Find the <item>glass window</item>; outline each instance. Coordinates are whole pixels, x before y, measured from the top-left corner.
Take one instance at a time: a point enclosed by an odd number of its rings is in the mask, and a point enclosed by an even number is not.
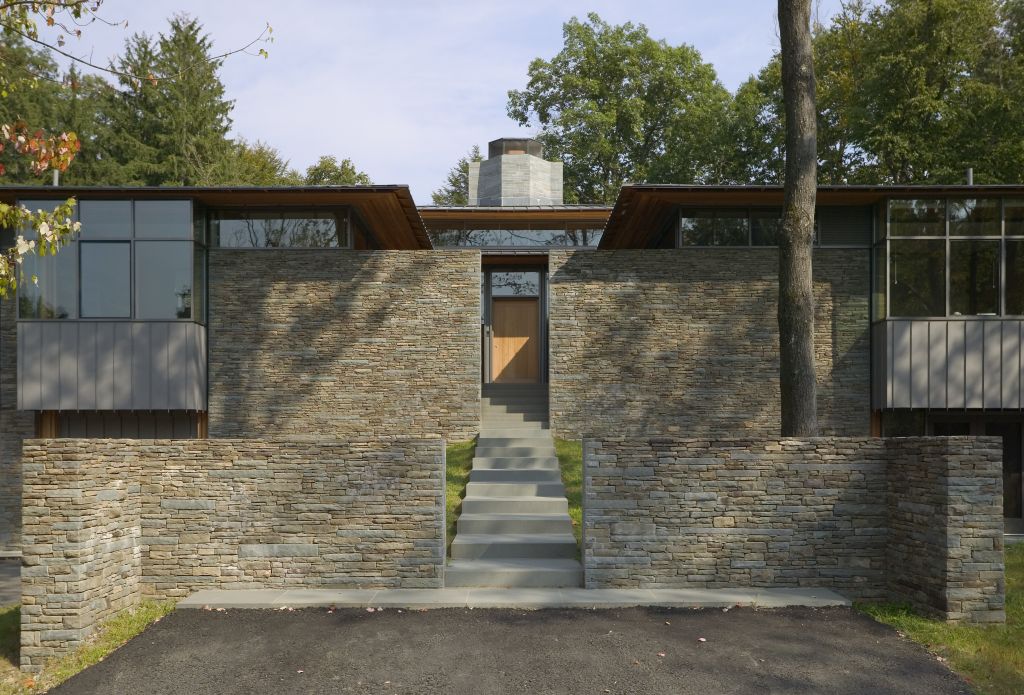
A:
[[[1024,315],[1024,240],[1008,239],[1005,242],[1005,273],[1006,313],[1010,315]]]
[[[135,201],[135,237],[140,238],[175,238],[190,239],[193,235],[193,231],[190,201],[184,200],[170,201],[160,200],[158,201]]]
[[[503,297],[514,296],[521,297],[538,296],[540,288],[540,274],[536,272],[520,272],[491,272],[491,295],[497,297]]]
[[[912,200],[890,200],[889,205],[889,226],[891,236],[945,236],[945,202],[940,199],[916,199]]]
[[[1005,232],[1006,236],[1024,236],[1024,199],[1008,199],[1004,201],[1004,210]]]
[[[780,236],[782,228],[781,211],[752,211],[750,220],[752,244],[756,246],[778,246]]]
[[[519,228],[515,229],[446,229],[430,230],[429,235],[433,245],[438,248],[453,247],[595,247],[599,244],[603,231],[599,229],[584,228],[564,229],[540,229]]]
[[[890,307],[891,315],[897,317],[912,317],[945,316],[945,240],[891,240],[890,245],[890,280],[891,284]]]
[[[77,318],[78,276],[78,263],[77,244],[72,242],[62,247],[56,255],[39,256],[32,253],[25,257],[21,268],[22,274],[17,292],[18,300],[18,313],[21,318],[46,319]],[[20,200],[19,204],[34,212],[41,211],[51,212],[64,201],[56,200]],[[21,233],[28,239],[37,239],[37,233],[29,228]],[[33,283],[33,276],[38,280]]]
[[[80,239],[129,239],[132,234],[132,205],[130,201],[113,201],[83,200],[78,203],[80,221],[82,225],[80,232]]]
[[[885,244],[880,244],[874,248],[874,283],[873,292],[874,304],[873,311],[875,320],[880,320],[886,318],[886,301],[885,303],[886,273]]]
[[[999,254],[1000,242],[996,240],[985,241],[979,240],[951,240],[950,245],[950,310],[953,315],[997,315],[999,311]]]
[[[997,236],[1001,235],[1000,226],[1000,201],[991,199],[951,199],[949,202],[950,236]]]
[[[746,209],[724,210],[684,212],[681,221],[681,245],[686,246],[749,246],[750,223]]]
[[[81,317],[86,318],[131,318],[131,260],[130,255],[131,245],[127,242],[81,242],[79,246],[81,261]]]
[[[241,248],[348,248],[350,244],[347,217],[329,212],[276,212],[272,213],[219,213],[213,221],[214,229],[219,246]]]
[[[136,319],[187,319],[192,317],[192,244],[188,242],[172,242],[140,241],[135,244],[136,306]]]

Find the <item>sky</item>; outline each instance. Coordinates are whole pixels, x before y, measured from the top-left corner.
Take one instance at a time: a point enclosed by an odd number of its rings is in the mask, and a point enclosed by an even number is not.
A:
[[[476,143],[486,152],[486,142],[501,137],[532,135],[534,130],[521,128],[506,115],[507,91],[525,87],[530,60],[554,57],[562,47],[562,23],[593,11],[610,23],[643,23],[653,38],[694,46],[715,68],[722,83],[731,91],[766,64],[778,47],[776,0],[596,0],[586,3],[569,0],[501,2],[490,0],[388,0],[104,0],[99,15],[111,22],[128,21],[127,28],[93,23],[67,45],[69,51],[103,65],[120,51],[126,38],[133,32],[156,34],[166,29],[168,17],[182,11],[198,18],[212,37],[216,54],[241,47],[257,36],[269,22],[273,30],[268,59],[241,54],[227,58],[220,72],[228,97],[234,100],[232,136],[267,142],[277,148],[292,167],[302,170],[324,153],[350,159],[377,184],[408,184],[418,204],[430,204],[430,193],[442,185],[449,169]],[[817,0],[818,20],[825,21],[839,10],[840,0]]]

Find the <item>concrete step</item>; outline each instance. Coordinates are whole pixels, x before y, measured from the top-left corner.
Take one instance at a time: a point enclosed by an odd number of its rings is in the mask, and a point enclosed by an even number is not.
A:
[[[498,437],[531,437],[544,436],[551,437],[551,432],[546,421],[542,423],[515,423],[511,424],[491,423],[482,423],[480,434],[483,438]]]
[[[522,458],[518,457],[477,457],[473,459],[472,467],[474,471],[479,470],[529,469],[534,470],[558,470],[560,464],[555,456],[545,457]]]
[[[480,497],[467,495],[462,502],[462,514],[514,513],[541,514],[568,513],[568,503],[565,497],[510,496],[504,497],[492,496]]]
[[[468,482],[466,488],[466,497],[484,498],[489,497],[523,497],[527,496],[546,497],[564,497],[565,491],[561,480],[557,482],[542,482],[538,483],[524,482]]]
[[[512,404],[506,403],[481,404],[481,413],[485,415],[506,415],[510,414],[533,415],[546,415],[549,411],[547,403],[538,401],[537,403]]]
[[[489,434],[480,436],[477,441],[477,448],[516,447],[551,448],[552,450],[554,445],[550,434],[542,431],[538,431],[534,433],[524,432],[517,436],[496,436]]]
[[[554,467],[553,469],[475,469],[470,472],[469,482],[534,482],[538,483],[549,482],[561,482],[561,471]]]
[[[495,534],[572,533],[572,521],[566,513],[544,514],[488,513],[490,514],[462,514],[457,523],[457,534]]]
[[[547,409],[549,405],[549,401],[546,394],[537,396],[524,395],[516,396],[485,396],[481,398],[481,407],[484,408],[492,406],[505,406],[514,409],[517,407],[531,409],[536,408]]]
[[[558,558],[575,559],[578,548],[574,536],[568,533],[540,534],[458,534],[452,542],[451,551],[452,559]]]
[[[542,414],[538,415],[519,413],[481,413],[481,421],[484,425],[493,424],[504,426],[531,425],[536,426],[540,426],[549,421],[547,414]]]
[[[566,559],[544,559],[540,560],[520,559],[494,560],[449,560],[445,572],[445,587],[533,588],[547,588],[580,587],[583,581],[582,567],[578,561]]]
[[[475,455],[481,457],[497,457],[501,458],[518,457],[524,458],[543,457],[550,457],[556,455],[553,443],[546,446],[519,446],[485,447],[478,445],[475,451]]]

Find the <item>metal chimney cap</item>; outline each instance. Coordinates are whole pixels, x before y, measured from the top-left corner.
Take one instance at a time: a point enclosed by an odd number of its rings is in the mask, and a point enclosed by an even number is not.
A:
[[[502,155],[519,154],[527,154],[543,158],[543,145],[538,141],[531,138],[500,138],[489,142],[488,148],[488,158],[494,158]]]

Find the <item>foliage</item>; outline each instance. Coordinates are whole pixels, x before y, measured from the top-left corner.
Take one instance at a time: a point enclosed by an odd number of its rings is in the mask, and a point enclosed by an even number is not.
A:
[[[277,149],[270,145],[261,141],[250,143],[242,139],[230,143],[226,155],[209,164],[200,177],[200,185],[217,186],[262,186],[297,185],[303,183],[302,175],[290,168],[288,161],[284,160]]]
[[[444,185],[432,193],[432,201],[435,206],[466,206],[469,202],[469,166],[471,162],[479,162],[483,159],[479,146],[473,145],[467,155],[459,159],[457,163],[448,172]]]
[[[624,182],[667,181],[705,182],[720,179],[726,144],[717,125],[726,120],[730,96],[718,81],[714,70],[691,45],[673,46],[650,37],[645,26],[628,23],[613,27],[592,12],[585,23],[575,18],[563,25],[564,47],[551,61],[536,59],[529,66],[529,81],[526,89],[509,91],[508,115],[522,126],[537,125],[549,156],[563,160],[567,200],[588,203],[611,203]]]
[[[581,542],[582,530],[582,487],[583,481],[582,442],[578,440],[569,440],[555,439],[555,446],[556,454],[559,460],[562,480],[565,488],[569,511],[569,515],[572,521],[573,530],[578,546]]]
[[[0,611],[0,657],[10,661],[15,668],[4,668],[0,664],[0,695],[25,695],[44,692],[56,686],[84,669],[97,663],[173,610],[175,603],[146,600],[134,609],[123,612],[102,623],[90,639],[70,654],[47,663],[42,673],[29,676],[16,670],[20,639],[18,627],[20,619],[20,612],[17,605]],[[8,629],[12,624],[14,629]]]
[[[990,695],[1017,695],[1024,691],[1024,544],[1006,546],[1006,607],[1007,621],[1005,625],[951,625],[941,621],[922,617],[914,613],[908,606],[900,604],[861,604],[856,607],[881,622],[890,625],[911,639],[922,644],[932,652],[948,662],[951,667],[964,676],[981,692]]]
[[[476,445],[475,439],[470,441],[450,443],[446,449],[446,519],[447,523],[446,538],[446,553],[450,554],[451,544],[456,534],[458,517],[461,513],[462,501],[465,497],[470,474]]]
[[[346,158],[339,162],[334,156],[321,156],[318,161],[306,169],[303,183],[316,186],[331,185],[369,185],[371,182],[367,174],[358,170],[350,159]]]

